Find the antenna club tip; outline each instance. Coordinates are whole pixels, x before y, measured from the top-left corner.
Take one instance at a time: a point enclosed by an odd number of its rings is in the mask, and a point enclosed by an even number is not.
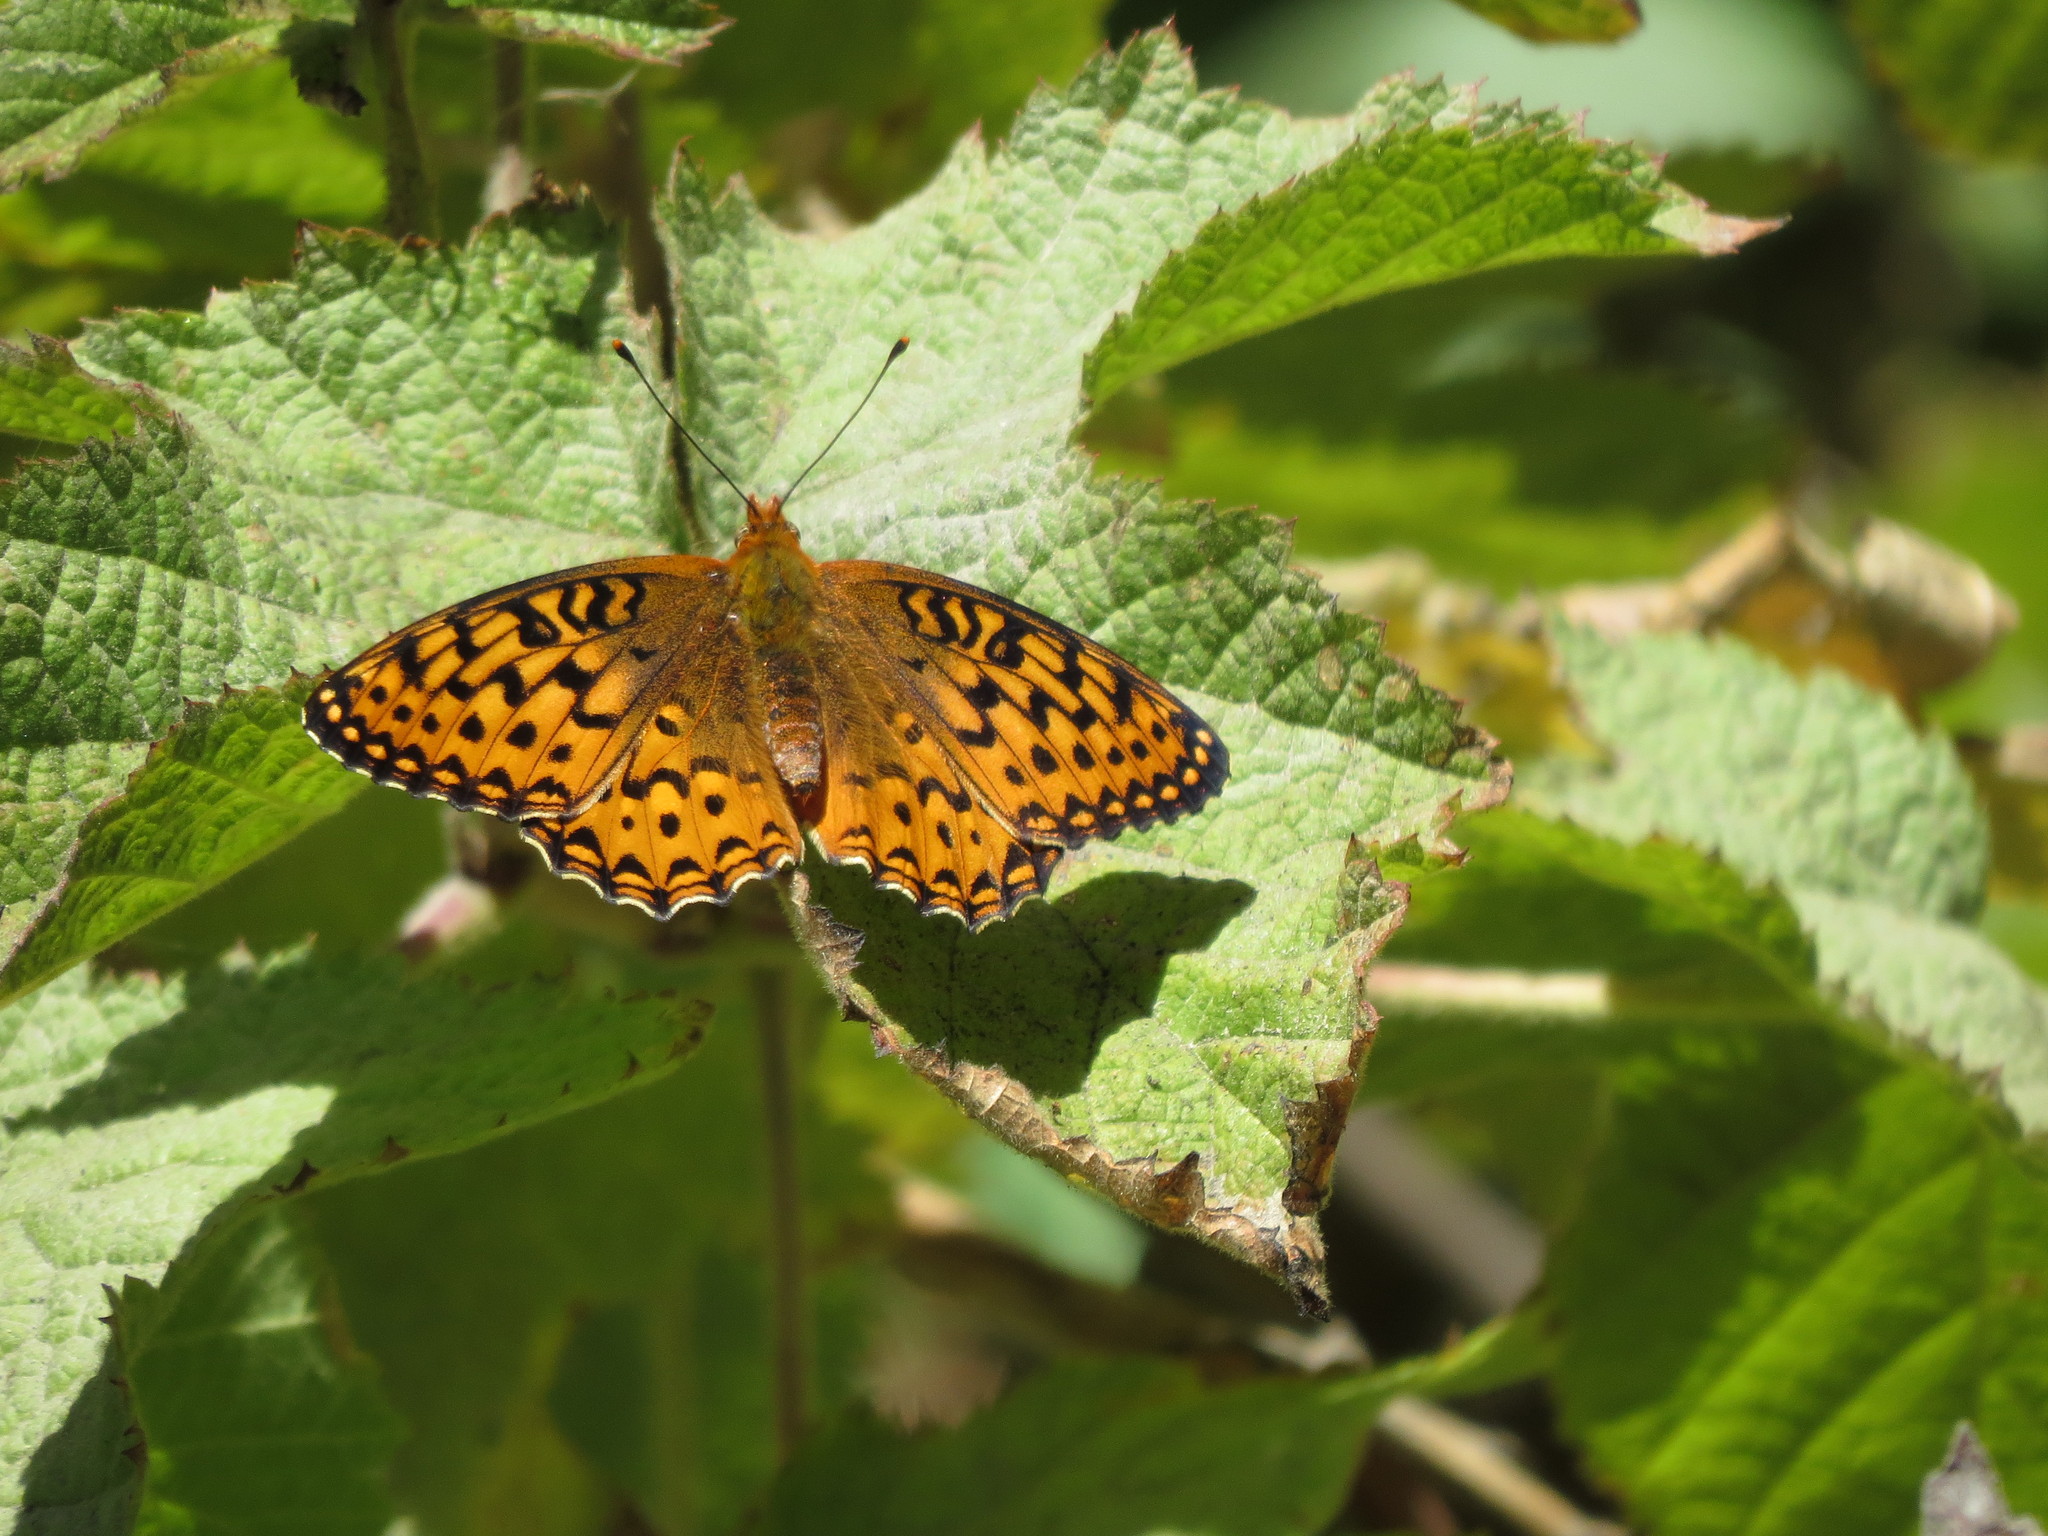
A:
[[[909,336],[901,336],[894,344],[889,355],[889,360],[893,362],[896,358],[901,356],[911,344]]]
[[[625,342],[620,339],[613,339],[611,343],[612,350],[623,359],[629,362],[633,361],[633,354]]]

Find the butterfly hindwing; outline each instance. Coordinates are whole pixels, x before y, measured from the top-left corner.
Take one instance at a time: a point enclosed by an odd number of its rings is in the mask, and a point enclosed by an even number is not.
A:
[[[639,906],[660,918],[695,900],[725,903],[743,882],[770,874],[801,857],[800,830],[765,743],[761,706],[752,689],[750,664],[729,627],[710,633],[693,653],[684,691],[657,704],[622,770],[594,803],[574,817],[529,819],[521,832],[545,854],[552,869],[585,880],[608,899]]]
[[[513,819],[567,813],[601,790],[653,708],[662,683],[691,644],[725,610],[725,564],[696,557],[672,556],[592,565],[509,586],[443,610],[398,632],[322,680],[306,703],[305,724],[316,741],[347,764],[386,784]]]
[[[857,625],[859,640],[887,658],[892,690],[949,757],[961,765],[984,801],[1028,841],[1067,847],[1189,814],[1219,790],[1228,774],[1228,754],[1212,729],[1170,693],[1113,652],[1041,615],[989,592],[923,571],[875,562],[845,561],[821,566],[832,598],[828,611]]]
[[[1025,842],[982,802],[967,774],[913,712],[891,701],[888,676],[862,667],[859,658],[842,654],[821,659],[825,695],[836,702],[825,714],[825,782],[817,823],[817,841],[829,859],[864,864],[879,885],[905,891],[924,912],[948,911],[975,928],[1009,915],[1024,898],[1042,894],[1061,849]]]

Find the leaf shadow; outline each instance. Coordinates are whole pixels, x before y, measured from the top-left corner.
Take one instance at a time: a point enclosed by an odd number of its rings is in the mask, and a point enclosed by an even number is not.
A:
[[[1118,1028],[1153,1013],[1169,963],[1175,955],[1205,950],[1253,902],[1257,891],[1245,882],[1148,871],[1111,871],[1078,882],[1048,901],[1029,901],[1008,919],[973,934],[949,916],[921,916],[901,894],[872,887],[864,870],[812,862],[813,890],[838,920],[865,934],[852,975],[888,1014],[922,1044],[941,1049],[951,1058],[999,1068],[1039,1097],[1058,1097],[1080,1090],[1104,1041]]]
[[[142,1486],[142,1441],[121,1382],[120,1352],[110,1333],[96,1370],[75,1396],[63,1422],[36,1445],[23,1470],[19,1507],[9,1536],[52,1536],[65,1531],[128,1530],[138,1509]]]
[[[530,930],[509,927],[498,939],[464,955],[465,969],[413,971],[394,955],[324,957],[304,950],[255,967],[211,964],[185,971],[183,1003],[161,1022],[132,1034],[111,1049],[96,1076],[74,1085],[53,1103],[7,1120],[9,1133],[102,1126],[181,1108],[216,1109],[271,1089],[326,1089],[333,1097],[293,1138],[278,1167],[300,1173],[274,1191],[290,1195],[315,1175],[364,1171],[422,1151],[452,1151],[516,1127],[600,1100],[689,1054],[716,1013],[737,1008],[737,983],[712,966],[680,961],[654,979],[661,991],[628,994],[581,982],[566,958],[534,947]]]

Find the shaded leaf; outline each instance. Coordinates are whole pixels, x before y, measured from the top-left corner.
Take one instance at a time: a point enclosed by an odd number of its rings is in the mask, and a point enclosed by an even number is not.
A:
[[[274,47],[291,12],[281,4],[232,5],[228,0],[178,0],[114,17],[94,0],[20,0],[0,16],[0,185],[7,188],[29,177],[61,176],[73,168],[84,151],[123,122],[161,101],[177,75],[207,73],[254,61]]]
[[[1444,1351],[1368,1374],[1274,1379],[1204,1389],[1185,1366],[1153,1359],[1067,1360],[1046,1368],[958,1428],[907,1435],[857,1411],[805,1446],[772,1488],[763,1527],[768,1532],[937,1533],[962,1529],[1072,1536],[1126,1536],[1134,1532],[1196,1530],[1221,1536],[1276,1536],[1325,1530],[1347,1490],[1371,1424],[1394,1395],[1475,1392],[1526,1373],[1538,1353],[1529,1332],[1491,1327]]]
[[[0,431],[69,445],[93,436],[110,437],[134,430],[134,414],[123,394],[80,372],[63,344],[39,337],[30,351],[0,343]]]
[[[199,972],[184,980],[94,980],[78,969],[0,1011],[0,1110],[9,1118],[0,1153],[0,1218],[30,1239],[0,1252],[0,1287],[16,1310],[18,1340],[0,1360],[0,1446],[5,1446],[6,1507],[50,1505],[55,1473],[102,1410],[103,1288],[131,1276],[153,1284],[198,1232],[253,1202],[475,1142],[615,1093],[643,1065],[656,1069],[682,1052],[729,997],[730,978],[709,967],[683,972],[677,997],[622,1000],[568,977],[533,977],[534,940],[513,932],[469,962],[482,981],[434,971],[407,978],[396,960],[330,961],[287,955],[258,970]]]
[[[365,1360],[353,1351],[321,1296],[324,1275],[290,1221],[273,1211],[239,1225],[174,1272],[176,1281],[160,1293],[133,1279],[125,1285],[117,1313],[123,1364],[149,1452],[145,1528],[287,1533],[316,1529],[339,1536],[378,1536],[394,1518],[384,1471],[402,1430]]]
[[[1855,0],[1846,8],[1879,73],[1897,89],[1911,118],[1932,137],[1968,151],[1995,156],[2024,155],[2038,158],[2048,147],[2048,12],[2038,0]]]
[[[1068,80],[1102,42],[1104,0],[1016,0],[997,8],[965,0],[876,0],[855,10],[823,0],[737,0],[719,7],[734,23],[694,67],[687,88],[691,108],[715,102],[721,122],[745,140],[744,163],[755,184],[784,195],[813,181],[856,218],[877,212],[928,179],[961,134],[977,126],[990,141],[1006,133],[1016,112],[1039,82]],[[693,149],[727,169],[729,163],[694,125]],[[818,165],[815,131],[822,124],[832,141],[825,166]]]
[[[217,705],[195,707],[117,798],[86,822],[58,894],[62,898],[22,946],[0,982],[0,996],[16,996],[220,881],[316,821],[340,809],[366,785],[318,752],[305,735],[298,713],[307,684],[232,697]]]
[[[317,1193],[303,1208],[333,1267],[349,1324],[411,1428],[392,1470],[402,1500],[436,1531],[489,1533],[505,1529],[527,1476],[519,1460],[569,1455],[665,1529],[730,1530],[756,1501],[775,1464],[767,1276],[768,1209],[753,1018],[721,1018],[685,1069],[596,1113],[569,1116],[461,1154]],[[848,1235],[883,1218],[882,1198],[852,1139],[818,1114],[807,1091],[799,1100],[817,1412],[830,1412],[857,1388],[867,1337],[869,1278]],[[803,1036],[824,1021],[825,998],[800,976],[793,1008]],[[648,959],[617,956],[644,982],[660,972]]]
[[[1637,0],[1458,0],[1464,7],[1520,36],[1541,42],[1609,42],[1628,36],[1640,27],[1642,18]]]
[[[1360,142],[1289,184],[1207,224],[1196,239],[1167,259],[1088,357],[1084,387],[1097,400],[1138,377],[1319,312],[1387,292],[1516,263],[1565,256],[1725,253],[1774,225],[1711,214],[1699,200],[1661,177],[1656,161],[1631,145],[1586,140],[1562,116],[1480,104],[1476,93],[1398,79],[1376,88],[1353,122]]]
[[[220,75],[180,82],[161,107],[88,153],[79,171],[139,188],[151,187],[209,201],[271,204],[290,217],[344,226],[371,223],[384,208],[386,189],[382,158],[330,112],[303,101],[282,59]]]
[[[502,6],[455,0],[463,9],[470,9],[487,32],[538,42],[575,43],[598,48],[622,58],[657,64],[678,64],[705,46],[727,23],[715,8],[698,0],[560,0],[554,4]]]
[[[1979,1422],[2021,1499],[2038,1499],[2048,1483],[2048,1318],[2038,1277],[2048,1270],[2048,1186],[1985,1111],[1927,1065],[1896,1061],[1829,1030],[1708,1027],[1676,1031],[1615,1070],[1612,1137],[1598,1160],[1581,1219],[1556,1247],[1548,1286],[1561,1330],[1557,1382],[1568,1426],[1585,1437],[1597,1465],[1627,1488],[1634,1517],[1661,1530],[1758,1533],[1909,1529],[1920,1478],[1962,1415]]]
[[[775,1486],[764,1529],[777,1533],[832,1530],[907,1536],[956,1531],[968,1524],[992,1533],[1046,1533],[1050,1536],[1116,1536],[1152,1530],[1200,1530],[1230,1536],[1320,1531],[1339,1505],[1373,1418],[1392,1388],[1375,1391],[1370,1378],[1327,1385],[1288,1381],[1204,1393],[1186,1368],[1148,1359],[1066,1363],[1032,1378],[958,1430],[907,1437],[870,1418],[856,1419],[801,1453]]]

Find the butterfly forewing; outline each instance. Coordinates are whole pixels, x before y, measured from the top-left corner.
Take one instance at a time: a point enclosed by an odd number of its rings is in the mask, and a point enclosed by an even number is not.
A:
[[[392,636],[324,679],[307,701],[306,728],[323,747],[380,782],[513,819],[571,813],[602,790],[697,638],[721,621],[725,607],[725,564],[695,557],[674,556],[596,564],[499,589],[429,616]]]
[[[531,819],[521,831],[544,852],[553,870],[583,879],[613,901],[630,902],[661,918],[693,900],[723,902],[746,880],[771,874],[801,857],[800,829],[766,747],[762,703],[753,691],[751,663],[731,625],[700,636],[676,694],[656,705],[622,770],[594,804],[572,818]]]
[[[1070,847],[1131,828],[1175,819],[1200,807],[1228,777],[1227,752],[1211,728],[1167,691],[1114,653],[1032,610],[972,586],[904,567],[850,560],[822,566],[832,600],[826,611],[859,631],[843,644],[865,644],[885,656],[903,707],[965,771],[982,801],[1028,841]]]

